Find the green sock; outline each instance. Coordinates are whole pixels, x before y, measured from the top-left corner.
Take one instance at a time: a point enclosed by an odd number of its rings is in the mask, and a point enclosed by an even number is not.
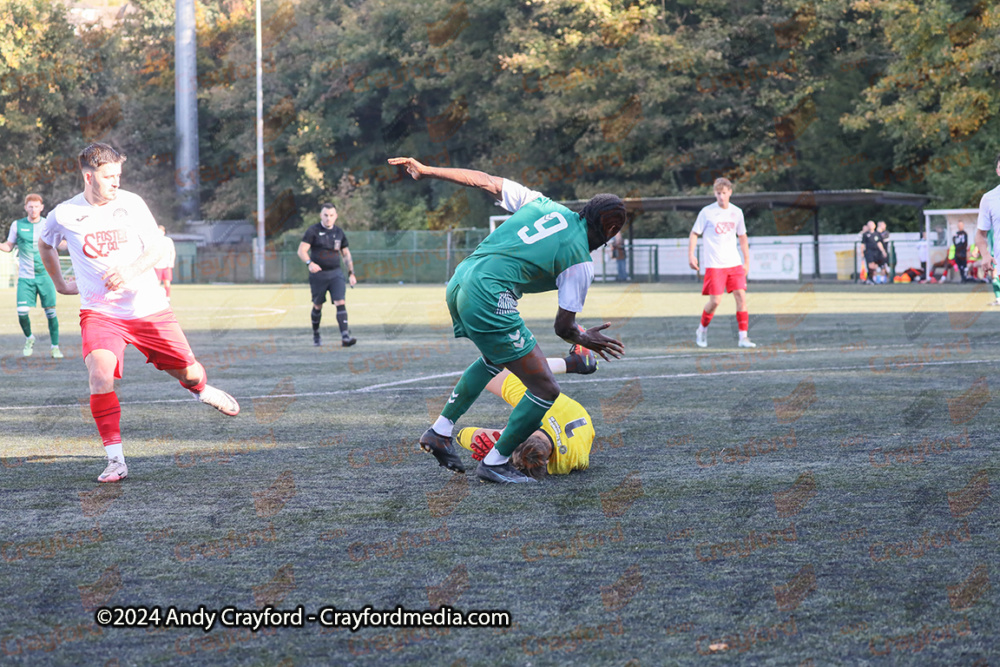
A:
[[[56,346],[59,344],[59,328],[58,319],[55,312],[55,309],[51,309],[51,314],[49,309],[45,309],[45,313],[48,320],[48,330],[50,335],[51,345]]]
[[[1000,278],[994,278],[991,283],[995,299],[1000,299]]]
[[[26,338],[31,336],[32,334],[30,319],[29,314],[20,314],[19,312],[18,317],[19,323]]]
[[[472,405],[492,378],[500,373],[501,369],[486,363],[485,359],[480,357],[467,368],[454,389],[450,398],[442,410],[441,415],[453,422],[457,421]]]
[[[513,410],[508,423],[494,447],[499,454],[509,457],[517,447],[529,437],[541,424],[542,419],[545,414],[552,406],[553,402],[542,400],[533,395],[530,391],[526,391],[524,395]]]

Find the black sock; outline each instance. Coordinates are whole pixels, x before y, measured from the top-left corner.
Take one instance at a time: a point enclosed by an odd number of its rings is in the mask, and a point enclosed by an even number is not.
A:
[[[311,312],[312,328],[314,333],[318,333],[321,319],[321,310],[313,308]]]
[[[346,309],[346,305],[337,305],[337,319],[341,334],[345,338],[349,336],[348,323],[348,318]]]

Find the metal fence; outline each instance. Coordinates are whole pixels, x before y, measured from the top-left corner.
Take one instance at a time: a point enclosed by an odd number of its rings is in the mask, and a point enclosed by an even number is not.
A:
[[[367,283],[445,283],[459,262],[469,255],[488,233],[485,229],[445,232],[416,231],[394,232],[354,232],[348,235],[358,280]],[[174,283],[254,283],[255,252],[248,245],[223,249],[218,246],[197,248],[193,242],[178,242]],[[688,267],[688,239],[637,239],[628,249],[627,270],[630,282],[655,282],[667,280],[697,280],[698,276]],[[819,272],[822,278],[857,280],[864,261],[855,238],[849,234],[821,238]],[[308,277],[307,268],[291,247],[280,251],[272,248],[265,252],[266,283],[305,283]],[[790,280],[813,280],[816,270],[816,251],[811,240],[770,239],[763,237],[751,239],[751,250],[789,248],[798,256],[797,272]],[[920,267],[915,233],[900,233],[890,245],[890,277],[911,267]],[[611,282],[617,280],[617,264],[605,251],[594,252],[596,281]],[[16,280],[16,258],[0,252],[0,286],[13,286]],[[948,246],[934,238],[929,247],[930,265],[940,264],[947,258]],[[61,257],[64,273],[71,275],[72,269],[67,256]]]
[[[488,233],[486,229],[460,229],[447,231],[350,232],[348,238],[357,277],[360,281],[371,283],[444,283],[459,262],[470,254]],[[247,283],[255,281],[255,250],[248,246],[221,249],[217,246],[196,248],[193,244],[188,248],[178,247],[174,276],[174,283]],[[293,249],[271,249],[265,251],[265,282],[305,282],[309,271]]]

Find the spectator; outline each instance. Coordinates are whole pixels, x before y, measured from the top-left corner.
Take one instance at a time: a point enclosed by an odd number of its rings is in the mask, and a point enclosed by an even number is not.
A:
[[[954,249],[953,260],[960,277],[961,282],[967,282],[968,242],[968,236],[964,229],[964,223],[960,220],[957,224],[957,230],[955,234],[952,238],[952,245]]]
[[[925,280],[929,277],[927,273],[927,265],[929,258],[929,249],[925,231],[920,231],[920,238],[917,243],[916,248],[921,269],[921,273],[918,282],[921,282]]]
[[[628,281],[628,276],[626,262],[627,257],[625,243],[622,235],[620,231],[612,240],[611,249],[612,258],[616,260],[617,264],[617,276],[616,280],[619,282],[624,282]]]

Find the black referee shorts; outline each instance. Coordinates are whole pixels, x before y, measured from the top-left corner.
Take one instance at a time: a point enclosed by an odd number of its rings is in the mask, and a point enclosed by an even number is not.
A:
[[[327,291],[330,295],[331,303],[345,299],[346,287],[345,279],[341,269],[326,270],[308,274],[312,295],[312,303],[318,305],[324,303]]]

